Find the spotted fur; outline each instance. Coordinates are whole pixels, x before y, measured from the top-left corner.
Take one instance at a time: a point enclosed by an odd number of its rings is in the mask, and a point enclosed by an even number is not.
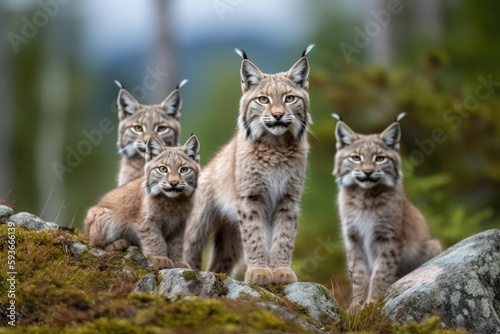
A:
[[[237,51],[243,60],[240,72],[242,92],[237,134],[209,163],[201,172],[199,190],[195,197],[195,205],[186,230],[184,259],[193,267],[199,269],[204,245],[209,235],[214,234],[214,245],[208,271],[230,273],[243,253],[248,268],[245,277],[246,281],[261,285],[273,283],[287,283],[296,281],[296,276],[290,267],[299,213],[299,204],[304,183],[309,147],[306,136],[309,114],[308,80],[309,66],[307,58],[302,56],[288,72],[273,74],[264,74],[249,60],[243,51]]]
[[[337,177],[339,189],[338,203],[349,270],[352,274],[353,299],[349,310],[355,311],[374,301],[395,281],[441,252],[442,248],[438,240],[431,237],[428,225],[423,215],[408,199],[402,185],[401,159],[399,153],[400,127],[398,122],[394,122],[380,134],[364,135],[355,133],[340,119],[336,128],[336,149],[334,173]]]
[[[118,179],[119,186],[131,181],[143,175],[143,170],[145,162],[145,158],[146,144],[149,138],[154,135],[167,147],[179,146],[178,142],[181,128],[180,123],[180,112],[182,105],[182,100],[180,92],[180,88],[188,81],[184,79],[177,87],[163,102],[157,105],[142,105],[118,82],[120,89],[118,96],[119,124],[117,148],[119,152],[122,156]]]
[[[129,245],[138,246],[153,265],[162,268],[183,267],[190,268],[182,260],[183,237],[186,221],[191,211],[199,173],[199,143],[196,136],[192,136],[183,147],[164,147],[155,137],[151,137],[146,145],[146,163],[144,169],[144,176],[115,189],[104,195],[97,205],[89,209],[84,222],[84,229],[90,245],[110,251],[126,249]]]

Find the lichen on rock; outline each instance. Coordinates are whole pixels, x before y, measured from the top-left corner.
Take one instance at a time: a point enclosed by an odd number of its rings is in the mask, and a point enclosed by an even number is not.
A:
[[[411,321],[419,323],[434,315],[439,316],[442,324],[451,328],[464,329],[471,332],[484,333],[500,333],[500,230],[490,230],[475,235],[460,242],[393,284],[388,291],[388,297],[385,309],[387,314],[395,321],[402,324]]]

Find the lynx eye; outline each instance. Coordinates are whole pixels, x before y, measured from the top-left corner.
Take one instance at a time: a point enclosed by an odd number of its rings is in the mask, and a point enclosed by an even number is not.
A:
[[[360,162],[361,160],[361,156],[357,155],[352,155],[351,157],[350,155],[350,160],[354,162]]]
[[[379,156],[381,155],[377,156],[376,155],[375,161],[379,163],[383,162],[387,159],[386,158],[385,156]]]
[[[187,167],[181,167],[180,169],[180,173],[184,173],[183,174],[188,172],[189,170],[189,168]]]
[[[159,126],[158,126],[156,131],[159,132],[163,132],[167,130],[168,129],[170,129],[166,126],[161,125]]]
[[[263,104],[268,104],[269,102],[269,98],[265,96],[260,96],[258,99],[259,102]]]
[[[168,170],[166,166],[159,166],[158,169],[160,172],[164,174],[167,173]]]
[[[295,96],[291,95],[289,95],[285,97],[285,101],[286,103],[290,103],[294,101],[295,100]]]
[[[140,125],[134,125],[133,128],[134,131],[137,132],[143,132],[143,127]]]

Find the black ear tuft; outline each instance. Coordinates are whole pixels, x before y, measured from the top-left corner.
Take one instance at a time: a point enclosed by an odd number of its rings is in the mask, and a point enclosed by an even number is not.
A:
[[[399,122],[404,116],[405,118],[406,113],[404,112],[400,113],[397,117],[396,122]]]
[[[245,51],[241,49],[235,48],[234,50],[238,55],[244,59],[248,59],[247,55]]]
[[[121,89],[125,89],[123,85],[120,81],[116,80],[114,80],[114,83]]]
[[[176,87],[176,89],[179,89],[183,87],[188,81],[187,79],[183,79]]]
[[[305,49],[302,54],[302,57],[304,57],[313,49],[315,45],[314,43],[310,43]]]
[[[336,113],[333,113],[330,115],[339,121],[343,121],[341,117],[341,116]]]

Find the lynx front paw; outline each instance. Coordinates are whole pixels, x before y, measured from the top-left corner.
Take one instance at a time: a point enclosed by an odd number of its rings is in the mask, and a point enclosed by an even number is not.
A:
[[[106,251],[111,252],[116,251],[120,251],[128,248],[130,245],[128,241],[124,239],[120,239],[118,240],[105,246],[104,249]]]
[[[174,264],[170,259],[166,257],[155,256],[146,257],[148,258],[148,259],[151,263],[154,266],[158,269],[169,269],[174,268]]]
[[[284,267],[280,267],[278,268],[274,268],[273,271],[274,283],[280,283],[285,284],[297,282],[297,278],[295,274],[290,268]]]
[[[176,262],[174,264],[175,269],[176,268],[184,268],[191,269],[190,265],[184,262],[180,261]]]
[[[245,275],[245,281],[251,283],[261,286],[265,286],[270,284],[273,283],[273,274],[270,268],[264,267],[254,267],[248,269]]]

